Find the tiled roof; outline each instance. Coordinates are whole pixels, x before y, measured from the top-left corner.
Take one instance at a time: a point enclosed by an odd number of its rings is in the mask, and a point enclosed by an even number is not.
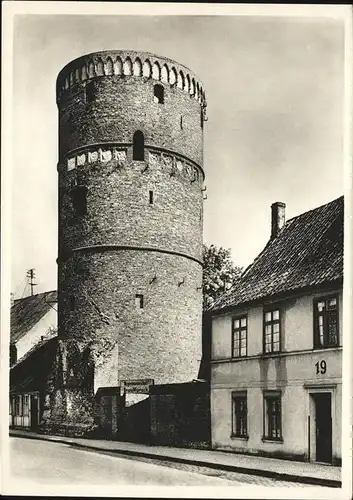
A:
[[[35,324],[39,322],[44,315],[51,309],[57,301],[57,291],[49,291],[51,292],[46,292],[16,300],[11,309],[11,332],[10,339],[11,343],[14,343],[21,339]]]
[[[344,200],[343,196],[338,199],[288,220],[277,236],[268,242],[264,249],[249,267],[244,272],[238,282],[218,299],[212,307],[212,311],[219,310],[275,296],[288,292],[340,281],[343,277],[343,222]]]
[[[10,393],[22,392],[39,391],[45,386],[47,376],[48,376],[53,368],[53,364],[55,357],[57,346],[57,335],[42,341],[32,348],[24,357],[11,367],[10,374]]]
[[[9,368],[12,370],[25,361],[29,358],[33,357],[34,352],[35,353],[49,342],[54,338],[56,339],[57,337],[57,331],[51,331],[44,336],[36,343],[20,358]]]

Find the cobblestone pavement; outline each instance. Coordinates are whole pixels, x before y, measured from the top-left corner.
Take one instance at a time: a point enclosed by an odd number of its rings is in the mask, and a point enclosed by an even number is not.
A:
[[[203,466],[199,466],[174,462],[169,462],[164,460],[141,457],[134,456],[134,457],[129,456],[114,452],[108,452],[99,451],[99,453],[107,454],[113,456],[119,456],[128,460],[145,462],[187,472],[194,473],[221,478],[225,480],[234,482],[234,484],[243,485],[247,484],[257,486],[282,487],[297,487],[316,488],[321,487],[308,484],[281,480],[253,475],[215,469]],[[96,450],[86,450],[96,453]]]

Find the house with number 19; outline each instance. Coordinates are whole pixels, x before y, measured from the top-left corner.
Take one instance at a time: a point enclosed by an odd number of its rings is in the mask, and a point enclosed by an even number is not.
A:
[[[271,207],[271,236],[263,251],[244,272],[238,282],[221,296],[207,314],[211,329],[211,413],[212,447],[216,449],[315,462],[339,464],[341,459],[342,317],[343,282],[343,221],[344,201],[341,197],[329,203],[285,221],[285,203],[276,202]]]

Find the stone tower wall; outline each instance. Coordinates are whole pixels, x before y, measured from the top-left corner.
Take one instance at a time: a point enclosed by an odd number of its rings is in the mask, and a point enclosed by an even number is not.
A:
[[[196,377],[201,356],[202,252],[203,117],[206,103],[202,85],[187,68],[167,59],[148,54],[125,51],[111,51],[84,56],[70,63],[60,72],[57,82],[57,100],[59,111],[59,242],[58,271],[59,309],[59,338],[76,339],[80,345],[91,344],[95,361],[95,390],[100,386],[116,385],[126,379],[152,378],[157,383],[183,382]],[[144,134],[144,161],[133,160],[133,137],[136,130]],[[164,88],[164,103],[155,102],[154,87],[157,83]],[[77,212],[77,194],[85,199],[85,214]],[[143,295],[143,309],[136,305],[136,294]]]

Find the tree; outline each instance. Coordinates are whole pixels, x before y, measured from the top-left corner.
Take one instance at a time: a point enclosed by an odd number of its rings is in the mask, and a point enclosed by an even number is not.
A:
[[[230,249],[218,248],[214,245],[203,245],[203,309],[205,310],[213,306],[215,300],[233,285],[242,272],[242,268],[234,265],[231,258],[231,253]]]

